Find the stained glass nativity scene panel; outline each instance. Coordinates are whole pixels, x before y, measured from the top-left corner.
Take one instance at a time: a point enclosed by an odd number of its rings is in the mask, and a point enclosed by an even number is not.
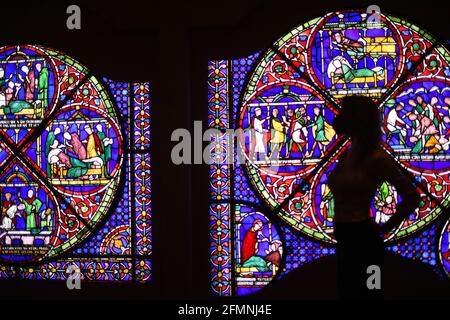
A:
[[[339,156],[350,146],[350,142],[338,138],[332,126],[342,98],[348,95],[364,95],[373,98],[380,107],[384,147],[415,180],[422,197],[420,205],[398,228],[385,236],[387,250],[429,264],[439,273],[448,273],[448,230],[442,227],[449,198],[450,132],[450,54],[445,44],[423,30],[398,17],[382,14],[378,20],[370,19],[365,11],[352,10],[330,13],[301,25],[279,39],[267,49],[242,59],[210,61],[208,68],[209,127],[221,130],[226,138],[226,129],[241,129],[246,133],[241,143],[234,146],[219,143],[224,140],[216,137],[218,144],[214,151],[222,161],[212,165],[210,171],[211,193],[210,215],[211,235],[211,286],[214,294],[223,296],[248,294],[262,289],[273,279],[278,279],[308,262],[333,253],[335,240],[333,233],[334,200],[327,183],[327,176],[339,160]],[[393,215],[401,199],[392,185],[385,181],[379,187],[372,203],[371,214],[376,222],[382,224]],[[229,154],[234,155],[235,162],[232,167],[224,162]],[[236,160],[239,153],[245,154],[245,164]]]
[[[149,87],[147,83],[128,83],[96,78],[91,72],[79,63],[61,52],[41,46],[26,45],[0,48],[0,190],[1,194],[0,257],[1,278],[66,279],[66,269],[72,266],[91,280],[150,280],[151,227],[150,222],[150,163],[143,164],[139,159],[149,160],[149,153],[141,152],[138,157],[129,158],[129,149],[149,149]],[[147,192],[139,191],[148,186]]]

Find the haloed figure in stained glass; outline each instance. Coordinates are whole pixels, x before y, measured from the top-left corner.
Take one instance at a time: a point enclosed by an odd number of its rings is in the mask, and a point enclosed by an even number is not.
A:
[[[328,175],[328,182],[335,201],[334,210],[334,231],[337,242],[336,250],[338,262],[338,293],[341,298],[367,298],[381,297],[382,287],[378,290],[369,290],[366,283],[367,279],[367,268],[372,265],[382,268],[384,252],[384,245],[381,235],[399,226],[403,219],[410,215],[419,204],[420,197],[409,177],[397,168],[395,162],[379,145],[381,140],[380,115],[375,103],[369,98],[361,96],[351,96],[343,98],[342,109],[335,119],[334,126],[337,133],[345,135],[351,138],[351,148],[341,155],[340,159],[334,170]],[[387,181],[392,185],[403,198],[394,215],[389,211],[384,212],[390,216],[380,228],[370,216],[371,205],[378,187]],[[388,199],[389,195],[387,191],[383,196]]]

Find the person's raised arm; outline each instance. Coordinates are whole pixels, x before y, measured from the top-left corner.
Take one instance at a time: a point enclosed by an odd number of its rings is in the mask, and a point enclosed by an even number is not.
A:
[[[374,172],[382,181],[386,181],[395,187],[397,193],[401,195],[402,199],[401,203],[397,206],[397,210],[389,220],[380,227],[380,231],[383,233],[387,233],[400,225],[402,221],[418,207],[420,202],[420,195],[409,177],[404,172],[399,169],[393,159],[385,152],[380,150],[376,152],[376,156],[374,157],[373,168]]]

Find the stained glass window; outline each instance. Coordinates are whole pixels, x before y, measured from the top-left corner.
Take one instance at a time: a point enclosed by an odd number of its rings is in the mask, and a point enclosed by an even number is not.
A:
[[[420,205],[396,230],[385,236],[386,250],[433,266],[438,273],[450,274],[449,226],[443,224],[448,217],[444,211],[449,205],[450,142],[450,54],[446,45],[424,30],[398,17],[382,14],[379,19],[372,19],[365,11],[351,10],[330,13],[302,24],[280,38],[268,48],[242,59],[210,61],[208,68],[209,127],[220,130],[221,134],[213,137],[216,144],[213,149],[215,162],[210,169],[211,198],[210,203],[211,288],[214,294],[221,296],[245,295],[262,289],[269,283],[310,261],[335,253],[333,229],[334,200],[327,183],[327,176],[351,142],[347,138],[338,138],[331,124],[340,107],[342,97],[355,94],[369,96],[377,102],[382,119],[383,146],[409,174],[417,186],[422,198]],[[379,186],[371,208],[371,214],[376,223],[383,223],[395,213],[397,203],[401,201],[394,187],[385,182]],[[238,143],[231,144],[228,129],[239,129],[245,133]],[[237,160],[240,153],[244,154],[244,163]]]
[[[151,277],[150,255],[152,250],[151,237],[150,177],[149,84],[120,82],[98,77],[77,61],[57,50],[35,45],[1,47],[0,52],[0,198],[1,215],[0,236],[0,277],[6,279],[12,278],[35,279],[65,279],[75,270],[87,280],[136,281],[148,281]]]

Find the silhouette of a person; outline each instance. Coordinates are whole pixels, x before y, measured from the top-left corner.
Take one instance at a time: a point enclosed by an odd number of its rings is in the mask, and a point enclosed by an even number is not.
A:
[[[367,269],[370,265],[376,265],[382,270],[384,255],[384,249],[382,234],[389,232],[400,225],[404,218],[411,214],[419,204],[420,196],[408,176],[398,169],[392,158],[380,147],[381,137],[380,115],[375,103],[369,98],[361,96],[351,96],[343,98],[342,109],[335,119],[333,126],[337,133],[351,138],[351,147],[340,158],[338,163],[328,178],[328,183],[334,197],[335,205],[334,231],[337,242],[336,250],[337,258],[337,274],[338,296],[342,299],[355,299],[382,298],[382,289],[368,289],[367,280],[372,273],[368,274]],[[380,226],[370,217],[370,207],[378,186],[384,182],[388,182],[393,185],[402,199],[395,212],[387,222]]]

